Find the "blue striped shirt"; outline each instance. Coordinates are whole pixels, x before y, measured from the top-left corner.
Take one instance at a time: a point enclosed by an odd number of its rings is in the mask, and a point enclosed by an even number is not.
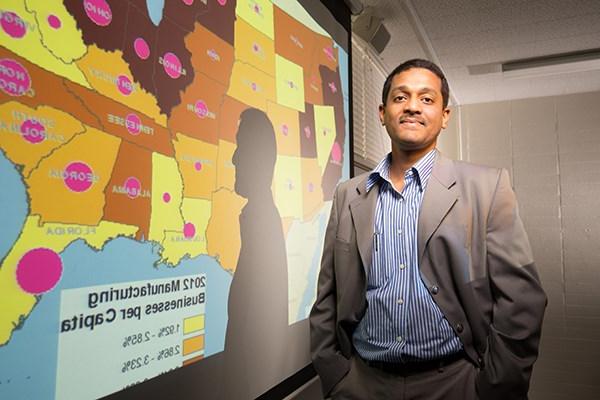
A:
[[[368,275],[366,296],[368,307],[353,336],[354,346],[363,359],[394,362],[437,359],[461,351],[462,344],[430,294],[421,278],[418,261],[417,238],[418,215],[425,189],[430,177],[437,152],[434,148],[405,173],[405,186],[400,194],[392,185],[389,172],[391,154],[382,160],[368,177],[367,192],[379,182],[379,192],[374,219],[373,255]]]

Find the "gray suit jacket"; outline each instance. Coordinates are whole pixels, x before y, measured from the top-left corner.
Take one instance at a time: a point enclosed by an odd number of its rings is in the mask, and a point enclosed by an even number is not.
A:
[[[542,320],[547,300],[534,266],[529,242],[519,215],[515,196],[505,170],[450,160],[439,153],[427,185],[418,219],[418,251],[421,277],[434,299],[461,340],[469,357],[480,369],[476,384],[480,399],[526,399],[533,364],[537,357]],[[323,391],[326,396],[348,371],[353,353],[352,334],[366,310],[366,283],[371,261],[374,226],[374,213],[379,190],[376,185],[367,194],[365,187],[368,175],[364,174],[339,185],[335,194],[326,234],[316,301],[310,314],[311,352],[314,366],[321,378]]]

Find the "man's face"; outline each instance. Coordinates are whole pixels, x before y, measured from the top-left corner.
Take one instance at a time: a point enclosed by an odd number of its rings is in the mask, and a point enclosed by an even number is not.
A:
[[[385,104],[379,107],[380,121],[384,124],[392,142],[392,147],[402,151],[415,152],[425,152],[434,148],[439,134],[442,128],[446,128],[449,118],[450,110],[443,107],[443,99],[441,91],[441,79],[431,71],[421,68],[412,68],[393,76],[391,87]]]

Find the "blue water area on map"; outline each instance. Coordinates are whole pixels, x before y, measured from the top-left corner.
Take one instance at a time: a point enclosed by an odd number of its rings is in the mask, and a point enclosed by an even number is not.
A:
[[[184,259],[174,268],[161,265],[153,265],[158,258],[156,245],[147,242],[143,243],[127,238],[118,238],[111,241],[100,251],[91,250],[81,239],[73,243],[61,254],[64,269],[61,281],[51,292],[43,295],[31,313],[25,320],[20,329],[15,330],[8,344],[0,348],[0,399],[54,399],[58,345],[58,338],[60,327],[60,291],[65,289],[138,281],[169,278],[202,273],[206,274],[205,345],[205,357],[223,351],[227,319],[227,300],[231,277],[212,257],[200,256],[193,259]],[[118,356],[117,348],[112,356]],[[82,358],[82,362],[91,362]]]
[[[158,26],[163,16],[163,11],[165,0],[146,0],[147,7],[150,18],[154,25]]]
[[[4,258],[18,237],[24,223],[27,212],[27,200],[25,188],[20,174],[12,163],[11,163],[0,150],[0,180],[1,184],[0,193],[0,225],[1,229],[0,240],[0,261]]]
[[[347,180],[350,176],[350,169],[354,167],[350,165],[350,149],[349,130],[350,126],[349,109],[349,63],[348,54],[340,47],[334,43],[335,46],[338,50],[338,59],[344,106],[345,124],[345,134],[346,138],[344,146],[344,161],[346,168],[342,168],[342,175],[341,180]]]
[[[316,250],[311,261],[311,266],[307,278],[308,284],[303,296],[297,315],[296,322],[307,318],[314,301],[317,287],[309,282],[315,282],[320,269],[321,253]],[[329,218],[328,214],[323,212],[318,216],[319,220],[319,225],[317,237],[324,238],[326,226]]]

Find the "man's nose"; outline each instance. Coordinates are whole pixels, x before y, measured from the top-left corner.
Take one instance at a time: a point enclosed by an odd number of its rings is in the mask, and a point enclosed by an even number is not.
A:
[[[412,96],[410,97],[409,97],[405,104],[405,112],[408,113],[413,114],[422,112],[421,111],[421,104],[419,100],[416,96]]]

